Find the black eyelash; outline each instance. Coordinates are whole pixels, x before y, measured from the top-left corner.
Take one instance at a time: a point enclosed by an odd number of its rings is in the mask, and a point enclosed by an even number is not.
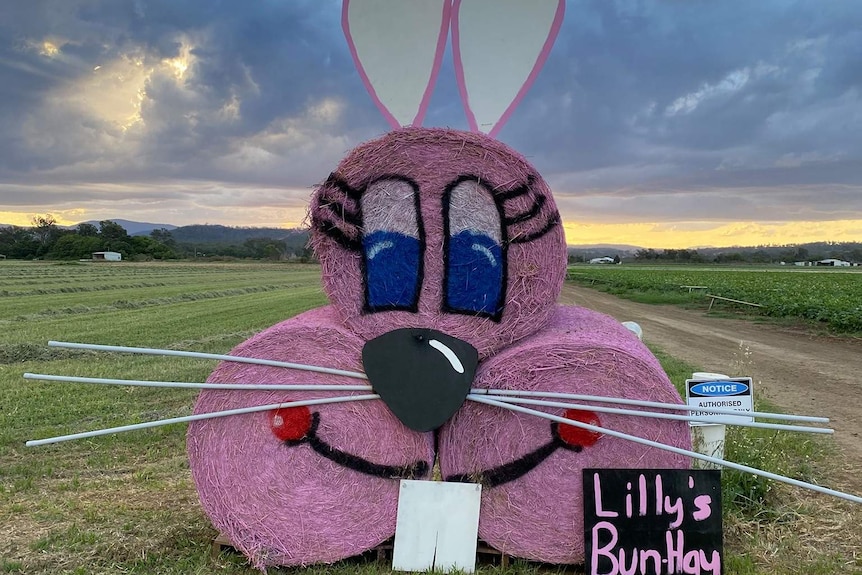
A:
[[[332,172],[322,186],[325,187],[333,187],[337,188],[341,191],[348,197],[354,200],[359,200],[365,190],[365,187],[357,188],[352,187],[346,180],[334,172]]]
[[[498,191],[494,190],[494,196],[503,202],[522,196],[528,193],[533,186],[536,178],[532,175],[528,175],[526,183],[511,190]]]
[[[546,201],[546,196],[537,196],[529,209],[512,217],[508,217],[504,219],[504,224],[508,226],[526,221],[536,216],[544,205]]]
[[[313,223],[320,231],[328,236],[344,248],[353,251],[358,251],[361,247],[361,241],[350,237],[333,223],[325,220],[315,220]]]
[[[320,199],[320,205],[327,208],[336,216],[340,218],[345,222],[353,226],[362,227],[362,217],[358,212],[347,209],[343,202],[322,195]]]
[[[534,175],[528,175],[526,183],[510,190],[495,191],[494,196],[501,206],[507,201],[524,196],[532,191],[534,195],[533,204],[526,210],[510,217],[505,217],[503,221],[507,230],[511,226],[529,221],[538,216],[546,205],[547,197],[534,189],[535,179]],[[508,244],[528,243],[543,236],[560,224],[561,220],[558,212],[554,211],[547,219],[543,227],[539,230],[528,233],[509,233]]]
[[[358,202],[364,190],[363,188],[355,188],[349,185],[345,179],[333,172],[320,187],[319,206],[327,208],[334,216],[353,229],[345,231],[339,227],[337,223],[320,215],[312,217],[312,225],[317,229],[334,240],[344,248],[353,251],[358,251],[361,247],[361,237],[362,216],[359,209],[349,209],[342,200],[331,197],[341,192],[348,199]]]
[[[537,231],[523,235],[517,235],[509,239],[509,243],[527,243],[539,238],[547,233],[560,224],[561,220],[558,212],[555,211],[548,219],[544,227]]]

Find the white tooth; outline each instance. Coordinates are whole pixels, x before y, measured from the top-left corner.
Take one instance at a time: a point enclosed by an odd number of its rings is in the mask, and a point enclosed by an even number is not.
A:
[[[463,374],[465,370],[457,355],[447,346],[443,343],[435,339],[432,339],[428,341],[430,345],[442,353],[450,363],[455,371]]]

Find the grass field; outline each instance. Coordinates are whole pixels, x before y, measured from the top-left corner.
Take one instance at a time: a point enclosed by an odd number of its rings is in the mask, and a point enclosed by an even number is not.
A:
[[[747,313],[815,322],[835,332],[853,334],[862,334],[862,270],[858,268],[777,268],[738,268],[629,265],[614,266],[580,265],[569,268],[569,279],[619,295],[652,303],[698,303],[704,305],[709,303],[706,293],[760,305],[760,308],[719,301],[715,309],[725,309],[729,306]]]
[[[35,574],[159,573],[164,574],[214,573],[237,574],[257,573],[240,556],[227,553],[213,559],[209,544],[216,534],[200,507],[185,455],[185,426],[164,427],[37,448],[24,447],[26,440],[191,413],[195,391],[45,383],[22,379],[24,372],[156,380],[203,381],[214,367],[212,361],[62,350],[45,346],[48,339],[224,353],[254,333],[327,300],[319,287],[319,267],[310,265],[183,263],[61,264],[45,262],[0,262],[0,573]],[[809,509],[783,487],[739,475],[725,474],[726,573],[850,573],[862,569],[862,564],[841,547],[826,545],[812,553],[810,546],[794,544],[800,519],[814,521],[822,509]],[[734,460],[788,473],[808,481],[828,480],[828,453],[820,443],[776,433],[738,433]],[[381,564],[357,561],[330,567],[269,571],[315,575],[387,572]],[[661,361],[678,386],[695,369],[659,354]],[[515,575],[537,572],[538,567],[520,562],[505,573]],[[484,572],[502,572],[498,567],[483,567]]]

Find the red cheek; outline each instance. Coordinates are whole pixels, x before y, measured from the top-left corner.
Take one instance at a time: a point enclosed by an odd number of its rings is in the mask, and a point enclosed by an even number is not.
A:
[[[561,423],[558,428],[558,432],[561,439],[569,445],[585,447],[591,446],[596,443],[602,434],[571,425]],[[564,412],[563,417],[584,423],[596,426],[600,425],[600,421],[598,415],[591,411],[573,409],[569,409]]]
[[[269,417],[271,430],[274,435],[279,439],[283,441],[296,441],[305,437],[308,433],[312,424],[312,417],[308,407],[300,406],[301,407],[283,408],[277,409],[271,412]]]

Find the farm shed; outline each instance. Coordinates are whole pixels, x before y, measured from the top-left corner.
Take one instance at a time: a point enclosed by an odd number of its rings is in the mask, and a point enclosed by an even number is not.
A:
[[[92,252],[92,259],[95,261],[121,261],[123,256],[118,252],[105,251],[103,252]]]
[[[816,265],[821,266],[848,267],[852,266],[850,262],[838,259],[830,258],[831,259],[826,259],[818,261]]]
[[[611,264],[615,263],[615,262],[614,258],[608,257],[602,257],[598,258],[594,258],[590,260],[589,261],[590,264]]]

